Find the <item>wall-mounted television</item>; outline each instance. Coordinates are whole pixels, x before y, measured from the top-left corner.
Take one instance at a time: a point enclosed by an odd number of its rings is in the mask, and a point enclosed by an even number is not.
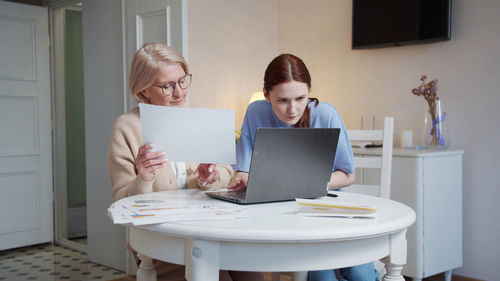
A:
[[[452,0],[353,0],[352,43],[352,49],[361,49],[394,46],[450,40],[451,34],[451,5]]]

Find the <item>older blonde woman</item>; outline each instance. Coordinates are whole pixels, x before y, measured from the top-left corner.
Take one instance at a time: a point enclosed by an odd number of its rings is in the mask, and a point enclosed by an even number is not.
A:
[[[112,185],[112,200],[115,201],[131,195],[176,189],[193,188],[209,189],[228,186],[232,175],[232,168],[228,165],[201,164],[195,163],[169,162],[164,152],[149,152],[155,144],[143,144],[142,140],[140,114],[137,106],[117,118],[112,129],[108,155],[108,169]],[[131,67],[129,86],[132,95],[137,102],[163,106],[183,107],[188,93],[187,89],[191,84],[192,75],[189,73],[187,64],[182,56],[175,50],[165,45],[158,43],[146,43],[135,53]],[[184,266],[155,261],[155,267],[161,279],[170,280],[184,280]],[[229,272],[222,271],[220,275],[222,280],[248,280],[260,280],[261,275],[257,273]]]
[[[168,156],[161,152],[148,152],[155,144],[142,144],[141,125],[138,106],[118,117],[112,129],[108,155],[108,168],[113,188],[112,195],[113,201],[132,195],[172,189],[187,188],[202,188],[207,189],[225,186],[229,183],[232,173],[230,166],[172,162],[167,161]],[[147,43],[137,51],[132,62],[129,83],[131,94],[137,102],[165,106],[182,107],[186,100],[187,90],[191,83],[192,76],[188,72],[188,67],[183,57],[173,49],[160,43]]]

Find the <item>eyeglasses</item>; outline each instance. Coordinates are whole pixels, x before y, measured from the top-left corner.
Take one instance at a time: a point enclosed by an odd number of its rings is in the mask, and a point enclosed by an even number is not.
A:
[[[166,96],[171,96],[175,91],[176,85],[177,85],[182,89],[187,89],[191,84],[192,78],[192,74],[188,73],[175,82],[169,82],[163,85],[159,85],[153,84],[152,85],[162,89],[163,95]]]

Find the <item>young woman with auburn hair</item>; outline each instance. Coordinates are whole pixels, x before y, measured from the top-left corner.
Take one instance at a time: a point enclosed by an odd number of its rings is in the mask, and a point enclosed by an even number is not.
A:
[[[291,54],[281,54],[270,62],[265,72],[263,89],[265,100],[256,101],[248,106],[242,127],[240,138],[237,145],[237,163],[235,167],[236,173],[232,183],[229,189],[236,190],[246,190],[250,165],[257,128],[263,127],[300,128],[341,128],[339,140],[329,185],[329,189],[338,189],[354,183],[354,167],[352,149],[342,120],[337,110],[331,105],[310,97],[311,79],[308,69],[301,59]],[[379,275],[372,263],[340,269],[340,272],[345,280],[356,281],[379,281]],[[336,280],[333,270],[309,271],[308,276],[308,281],[332,281]]]

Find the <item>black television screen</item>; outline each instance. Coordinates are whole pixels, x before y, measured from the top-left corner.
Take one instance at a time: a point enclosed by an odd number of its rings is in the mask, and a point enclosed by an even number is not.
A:
[[[352,49],[361,49],[431,42],[436,41],[449,40],[451,35],[451,0],[353,0],[352,43]]]

